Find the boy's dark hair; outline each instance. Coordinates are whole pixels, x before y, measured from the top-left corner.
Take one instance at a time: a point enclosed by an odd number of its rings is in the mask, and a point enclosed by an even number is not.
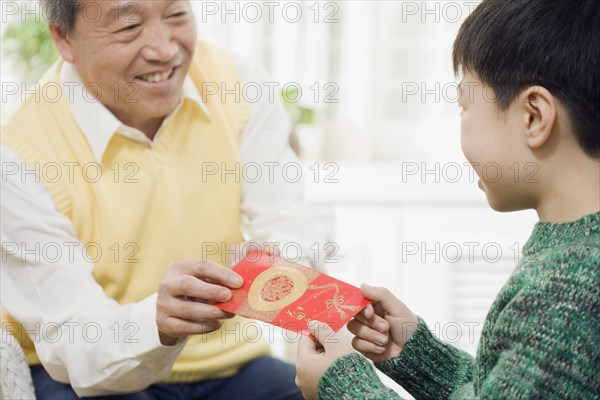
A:
[[[454,69],[456,74],[461,70],[475,74],[484,84],[488,85],[495,91],[496,99],[501,110],[506,110],[522,90],[535,85],[544,87],[560,100],[569,113],[574,132],[581,147],[591,157],[600,159],[600,0],[483,0],[462,25],[454,43],[453,56]]]
[[[44,6],[45,16],[48,18],[49,22],[55,23],[63,32],[71,33],[75,26],[76,17],[79,10],[79,0],[42,0],[42,5]]]

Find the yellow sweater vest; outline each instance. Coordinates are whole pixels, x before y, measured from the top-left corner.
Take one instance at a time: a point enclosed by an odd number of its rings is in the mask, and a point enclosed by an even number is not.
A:
[[[240,183],[230,177],[224,181],[215,176],[202,180],[203,163],[225,163],[230,170],[239,161],[238,148],[239,135],[248,121],[247,103],[241,102],[222,102],[220,96],[203,95],[203,82],[225,83],[231,89],[239,79],[233,60],[224,51],[199,43],[189,73],[211,113],[208,118],[193,101],[185,100],[175,116],[167,120],[152,149],[118,135],[113,136],[100,164],[101,178],[97,181],[97,162],[84,135],[70,114],[67,97],[63,94],[58,101],[32,96],[17,111],[3,129],[1,142],[12,149],[31,166],[58,165],[62,167],[61,179],[50,173],[41,176],[58,209],[71,220],[81,243],[90,244],[87,248],[95,262],[93,274],[108,296],[123,304],[139,301],[157,291],[158,285],[170,263],[182,259],[200,258],[203,254],[203,243],[216,243],[220,252],[208,257],[222,264],[224,250],[240,239]],[[270,351],[266,341],[245,341],[241,333],[250,321],[237,317],[225,322],[222,329],[211,334],[191,337],[179,356],[166,382],[187,382],[233,375],[245,363]],[[60,60],[42,79],[40,87],[59,87],[59,73],[62,64]],[[39,363],[33,344],[26,335],[17,333],[30,364]]]

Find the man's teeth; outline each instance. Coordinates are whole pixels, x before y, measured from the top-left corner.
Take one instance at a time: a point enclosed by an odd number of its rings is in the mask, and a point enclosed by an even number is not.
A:
[[[139,78],[143,80],[148,82],[155,83],[165,80],[170,76],[174,69],[170,69],[161,73],[155,73],[140,75]]]

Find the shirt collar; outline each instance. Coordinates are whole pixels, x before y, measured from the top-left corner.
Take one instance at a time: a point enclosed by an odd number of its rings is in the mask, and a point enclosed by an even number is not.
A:
[[[88,92],[73,64],[64,61],[60,73],[60,79],[68,100],[70,110],[74,118],[86,137],[96,160],[100,162],[113,135],[118,134],[152,146],[152,141],[139,130],[125,125],[119,120],[99,101]],[[210,117],[210,113],[205,103],[203,102],[196,86],[190,77],[186,76],[183,83],[182,94],[183,100],[188,99],[197,104],[207,117]],[[172,115],[176,113],[182,103],[181,101],[179,105]],[[161,133],[162,125],[155,138]],[[93,93],[93,87],[88,91]]]

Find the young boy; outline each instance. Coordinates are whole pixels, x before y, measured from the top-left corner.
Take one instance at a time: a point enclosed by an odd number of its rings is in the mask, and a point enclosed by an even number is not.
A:
[[[355,335],[352,346],[418,399],[600,399],[600,185],[600,3],[596,0],[483,0],[461,27],[454,45],[453,59],[455,71],[464,73],[460,103],[462,110],[461,137],[463,152],[480,177],[479,184],[492,208],[501,212],[535,208],[540,220],[524,248],[521,261],[497,297],[487,316],[476,359],[436,339],[423,321],[385,289],[362,286],[364,296],[375,301],[350,322],[348,328]],[[397,394],[383,385],[366,359],[336,338],[326,324],[314,322],[310,329],[321,344],[304,337],[299,345],[296,381],[306,398],[337,399],[369,399],[398,398]],[[506,173],[496,182],[487,181],[479,166],[496,161],[507,173],[511,165],[532,163],[538,169],[534,180],[514,181],[514,175]]]

